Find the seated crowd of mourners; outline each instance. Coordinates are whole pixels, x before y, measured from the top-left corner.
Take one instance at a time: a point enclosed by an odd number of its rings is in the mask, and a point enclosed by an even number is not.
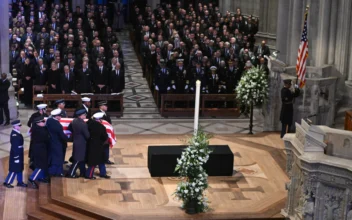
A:
[[[255,36],[258,30],[258,19],[251,16],[244,17],[238,8],[235,14],[229,12],[221,14],[218,7],[211,3],[194,5],[190,4],[184,8],[179,0],[176,8],[168,4],[159,5],[155,10],[148,6],[144,8],[135,7],[133,17],[135,50],[139,53],[143,71],[143,75],[149,79],[152,90],[158,90],[159,94],[171,93],[176,94],[191,94],[195,92],[195,84],[196,80],[201,80],[201,94],[233,94],[242,74],[245,70],[254,66],[262,68],[268,75],[268,70],[264,56],[270,54],[269,48],[263,40],[257,47]]]
[[[32,106],[33,85],[47,85],[49,94],[71,94],[72,91],[76,93],[120,93],[124,88],[124,70],[123,53],[120,47],[119,41],[112,27],[116,26],[108,13],[108,9],[106,5],[87,4],[84,13],[78,5],[73,12],[67,0],[62,4],[50,4],[45,1],[38,6],[34,1],[15,1],[9,7],[9,19],[10,69],[17,72],[18,85],[24,92],[22,100],[26,106]]]

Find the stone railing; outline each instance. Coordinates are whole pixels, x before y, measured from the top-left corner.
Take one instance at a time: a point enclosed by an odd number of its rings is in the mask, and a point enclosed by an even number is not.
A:
[[[296,134],[286,134],[284,138],[287,155],[287,163],[286,170],[291,181],[285,185],[288,192],[288,197],[286,205],[282,212],[283,215],[289,219],[320,220],[332,220],[336,219],[343,220],[352,220],[352,214],[352,132],[334,129],[324,126],[309,125],[306,121],[302,120],[301,125],[296,122]]]

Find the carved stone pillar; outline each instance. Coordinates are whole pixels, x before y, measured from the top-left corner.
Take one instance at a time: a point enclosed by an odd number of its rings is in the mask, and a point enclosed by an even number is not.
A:
[[[14,89],[12,85],[12,78],[9,70],[10,66],[9,59],[9,37],[8,33],[9,27],[8,12],[9,8],[7,3],[1,5],[0,12],[0,63],[1,73],[7,73],[11,84],[9,90],[9,95],[10,99],[8,103],[9,107],[10,115],[10,119],[14,119],[17,118],[18,113],[15,98],[15,93]]]
[[[314,62],[316,66],[321,66],[327,63],[328,61],[328,53],[329,47],[325,44],[330,41],[329,40],[329,35],[334,33],[329,32],[330,19],[331,7],[331,0],[321,0],[320,3],[319,14],[320,14],[319,18],[319,22],[317,22],[317,36],[318,36],[316,44],[316,51],[315,62]],[[312,18],[317,16],[312,15],[311,18]]]
[[[276,49],[280,51],[277,58],[284,62],[287,63],[288,59],[288,35],[288,27],[289,19],[287,19],[289,12],[290,0],[284,1],[280,0],[278,4],[278,10],[277,27],[276,34],[277,38],[276,43]]]

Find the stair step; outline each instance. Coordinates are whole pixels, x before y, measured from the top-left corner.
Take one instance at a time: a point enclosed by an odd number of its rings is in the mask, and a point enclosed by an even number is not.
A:
[[[154,107],[148,108],[143,107],[139,108],[135,108],[125,107],[124,110],[124,114],[139,113],[152,113],[159,114],[159,109],[157,108],[152,108]]]
[[[57,217],[61,219],[74,220],[79,220],[83,219],[86,220],[90,220],[95,219],[90,217],[89,217],[80,213],[72,211],[73,210],[66,209],[58,205],[52,203],[51,196],[50,187],[51,186],[42,184],[39,189],[39,201],[40,209],[44,212],[53,216]]]
[[[40,210],[39,205],[39,198],[38,200],[39,195],[39,191],[35,189],[27,188],[27,194],[26,207],[26,211],[28,219],[37,220],[52,220],[61,219],[45,213]]]

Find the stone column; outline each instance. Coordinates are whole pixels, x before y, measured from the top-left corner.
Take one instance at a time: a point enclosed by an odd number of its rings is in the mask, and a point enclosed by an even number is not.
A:
[[[288,20],[289,12],[290,0],[280,0],[278,6],[277,28],[276,33],[277,38],[276,43],[276,49],[280,51],[278,58],[285,63],[288,63],[288,35],[288,30],[289,18]]]
[[[348,76],[348,80],[351,85],[352,83],[352,43],[350,42],[349,41],[350,46],[349,47],[349,61]],[[352,37],[352,19],[351,17],[350,27],[349,29],[350,33],[350,37]]]
[[[341,0],[339,1],[338,12],[339,12],[337,25],[335,55],[335,64],[338,70],[344,75],[344,77],[345,81],[348,77],[347,72],[349,71],[347,70],[348,64],[348,54],[350,38],[351,13],[350,13],[352,2],[351,0]]]
[[[15,93],[14,89],[12,85],[12,78],[9,70],[10,66],[9,59],[9,42],[8,33],[9,27],[8,8],[8,4],[2,4],[2,6],[0,9],[0,63],[1,73],[7,73],[11,84],[8,92],[10,97],[10,99],[8,103],[9,104],[10,118],[11,119],[16,119],[18,114],[15,97]]]
[[[302,22],[305,8],[302,0],[294,0],[292,9],[290,13],[290,18],[292,21],[292,26],[291,24],[289,31],[291,32],[288,32],[291,36],[288,42],[286,43],[290,43],[290,47],[288,49],[290,50],[288,54],[288,64],[290,65],[294,65],[296,64],[299,45],[301,35],[302,31]]]
[[[329,47],[328,58],[328,63],[329,65],[333,65],[335,60],[336,39],[337,18],[337,13],[338,1],[332,0],[331,3],[330,21],[329,28],[329,34],[330,32],[328,47]]]

